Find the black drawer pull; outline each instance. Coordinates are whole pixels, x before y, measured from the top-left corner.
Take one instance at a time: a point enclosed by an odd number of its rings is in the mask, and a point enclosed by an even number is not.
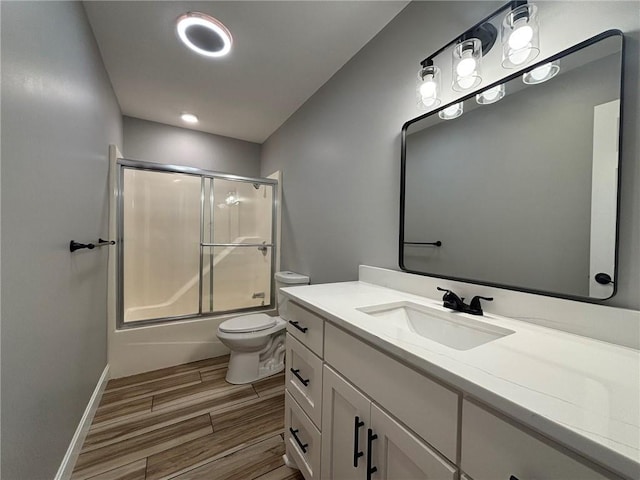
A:
[[[303,377],[299,374],[300,370],[298,369],[290,368],[290,370],[295,376],[305,387],[309,385],[310,380],[308,379],[303,379]]]
[[[306,333],[308,329],[307,327],[302,327],[300,326],[298,321],[289,321],[289,325],[290,324],[299,330],[303,333]]]
[[[289,430],[290,432],[301,449],[303,453],[307,452],[306,448],[308,447],[308,444],[303,444],[299,438],[298,438],[297,434],[299,431],[298,429],[294,430],[294,429],[290,427]]]
[[[367,432],[367,477],[366,475],[367,480],[371,480],[371,475],[377,471],[377,467],[371,465],[372,461],[372,441],[378,438],[378,434],[373,434],[373,430],[369,428]]]
[[[512,475],[509,477],[509,480],[519,480],[516,476]]]
[[[360,451],[358,443],[359,443],[359,428],[364,426],[364,422],[360,420],[359,416],[355,416],[354,421],[354,433],[353,456],[353,464],[354,468],[358,468],[358,458],[363,456],[364,452]]]

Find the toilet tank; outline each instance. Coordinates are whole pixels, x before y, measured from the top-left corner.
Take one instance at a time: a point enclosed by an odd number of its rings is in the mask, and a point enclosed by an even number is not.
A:
[[[286,320],[287,318],[287,308],[288,298],[280,292],[281,288],[299,285],[307,285],[311,282],[308,276],[289,271],[282,271],[277,273],[274,275],[277,294],[277,303],[279,315]]]

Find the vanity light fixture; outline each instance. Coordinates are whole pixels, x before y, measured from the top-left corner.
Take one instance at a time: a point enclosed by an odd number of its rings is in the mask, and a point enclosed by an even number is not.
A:
[[[193,114],[185,112],[181,113],[181,118],[184,122],[192,124],[198,123],[199,120],[197,116]]]
[[[505,84],[501,84],[486,90],[476,95],[476,101],[478,104],[485,105],[494,103],[502,99],[505,95]]]
[[[179,38],[188,48],[201,55],[209,57],[221,57],[226,55],[230,52],[232,44],[232,37],[230,32],[220,21],[209,15],[198,12],[189,12],[177,18],[177,23],[176,30]]]
[[[463,103],[459,102],[448,107],[437,113],[439,117],[444,120],[451,120],[457,118],[463,114]]]
[[[539,37],[537,15],[537,7],[533,4],[523,1],[514,1],[509,12],[505,16],[502,23],[501,32],[501,38],[503,50],[502,63],[503,67],[508,68],[518,68],[528,63],[537,57],[540,51],[539,46]]]
[[[442,92],[440,88],[440,70],[435,61],[436,57],[451,47],[452,63],[452,90],[462,92],[476,88],[482,82],[481,69],[482,60],[491,49],[496,41],[498,34],[496,26],[500,21],[502,48],[502,66],[506,68],[515,68],[524,66],[539,55],[539,39],[537,7],[525,0],[512,0],[504,5],[444,46],[420,62],[416,92],[419,107],[423,110],[430,110],[440,105]],[[500,100],[504,95],[504,89],[496,92],[492,90],[477,98],[478,103],[488,104]],[[498,95],[494,98],[490,95],[494,93]]]
[[[557,61],[550,62],[537,67],[523,74],[523,82],[526,84],[537,84],[545,82],[556,76],[560,70],[559,61],[555,60]]]

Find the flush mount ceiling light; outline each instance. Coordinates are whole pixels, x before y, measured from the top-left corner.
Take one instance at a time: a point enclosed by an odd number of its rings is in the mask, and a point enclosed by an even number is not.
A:
[[[457,118],[463,114],[463,103],[462,102],[451,105],[437,113],[439,117],[444,120],[451,120]]]
[[[177,33],[182,42],[190,49],[201,55],[209,57],[222,57],[230,52],[232,44],[232,37],[228,29],[219,21],[213,17],[199,12],[188,12],[177,19]]]
[[[537,84],[545,82],[556,76],[560,70],[559,61],[554,61],[542,65],[531,70],[523,74],[523,82],[526,84]]]
[[[192,124],[198,123],[198,118],[196,115],[189,113],[185,112],[181,114],[181,118],[184,122]]]
[[[505,85],[501,84],[486,90],[476,95],[476,101],[478,104],[485,105],[494,103],[502,99],[505,95]]]

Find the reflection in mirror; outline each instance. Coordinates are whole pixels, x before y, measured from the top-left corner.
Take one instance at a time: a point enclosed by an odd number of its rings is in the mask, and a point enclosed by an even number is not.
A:
[[[402,268],[408,271],[565,297],[603,299],[614,295],[614,284],[596,282],[596,274],[603,273],[615,279],[616,226],[617,222],[620,96],[622,61],[622,34],[610,32],[553,62],[540,62],[537,69],[530,68],[504,84],[470,96],[453,112],[452,107],[406,123],[403,141],[404,172],[400,254]],[[441,246],[427,244],[441,241]]]

